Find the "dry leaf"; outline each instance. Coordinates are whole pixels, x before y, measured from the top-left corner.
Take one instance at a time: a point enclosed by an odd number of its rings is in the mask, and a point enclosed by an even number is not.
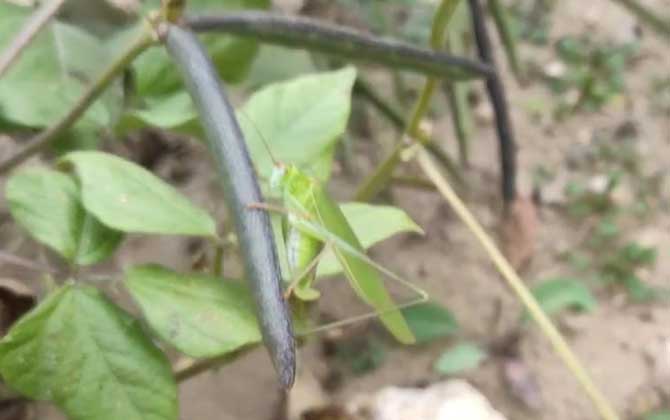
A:
[[[501,230],[501,236],[504,254],[512,265],[518,271],[523,270],[530,262],[535,251],[535,245],[539,224],[536,207],[532,200],[526,197],[518,197],[510,206],[505,217],[502,221]]]

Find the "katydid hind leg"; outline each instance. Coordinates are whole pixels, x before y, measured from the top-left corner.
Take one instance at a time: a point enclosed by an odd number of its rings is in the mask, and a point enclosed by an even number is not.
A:
[[[366,255],[356,250],[349,246],[346,252],[370,265],[386,276],[414,292],[417,296],[407,301],[381,311],[375,310],[341,320],[336,321],[316,327],[298,334],[300,336],[305,336],[324,332],[336,328],[340,328],[360,322],[377,318],[391,312],[397,311],[417,305],[426,302],[429,298],[428,293],[424,290],[373,260]],[[332,238],[328,238],[326,243],[330,246],[323,248],[325,249],[335,246]]]
[[[418,297],[414,300],[420,301],[418,303],[427,301],[429,298],[428,293],[410,281],[404,278],[375,261],[364,253],[358,250],[344,240],[338,237],[332,233],[310,222],[304,222],[310,225],[309,229],[305,230],[305,233],[311,235],[320,239],[331,247],[338,247],[339,249],[371,266],[384,275],[415,293]]]

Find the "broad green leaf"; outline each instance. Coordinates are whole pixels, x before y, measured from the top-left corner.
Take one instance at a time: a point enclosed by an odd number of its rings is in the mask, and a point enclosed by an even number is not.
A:
[[[646,415],[643,420],[670,420],[670,411],[668,410],[662,410]]]
[[[145,169],[133,163],[110,154],[90,151],[92,152],[72,152],[62,158],[61,162],[72,167],[80,184],[83,206],[107,226],[125,232],[204,236],[216,237],[216,224],[210,215],[203,210],[195,206],[173,188]]]
[[[337,71],[302,76],[289,81],[272,84],[256,92],[238,112],[238,119],[243,130],[253,159],[260,176],[268,178],[272,172],[273,162],[262,140],[267,141],[273,155],[282,162],[295,164],[304,169],[309,167],[329,149],[345,131],[350,112],[351,102],[351,91],[356,75],[355,68],[348,67]]]
[[[406,232],[414,232],[423,234],[423,230],[401,209],[395,207],[352,202],[339,205],[345,217],[363,246],[366,249],[396,234]],[[328,251],[324,256],[318,267],[317,276],[333,275],[339,273],[342,269],[332,251]]]
[[[326,243],[331,243],[335,254],[354,292],[377,312],[380,320],[396,339],[405,344],[410,344],[416,342],[414,336],[401,312],[386,288],[378,265],[364,255],[365,251],[338,205],[329,197],[327,193],[319,184],[314,184],[312,192],[315,222],[303,218],[299,218],[293,222],[295,227],[308,234],[321,240]]]
[[[164,340],[186,355],[194,357],[213,357],[222,355],[249,344],[258,343],[261,338],[249,292],[244,286],[231,280],[197,274],[180,274],[159,266],[147,265],[129,269],[126,274],[126,284],[132,296],[138,303],[151,328]]]
[[[582,311],[591,311],[596,307],[597,303],[594,297],[585,285],[581,282],[574,279],[559,278],[546,281],[534,287],[532,291],[541,306],[547,314],[554,314],[569,308],[576,309]]]
[[[30,169],[15,174],[9,179],[6,188],[6,196],[11,214],[34,238],[48,246],[72,263],[83,265],[97,263],[112,254],[122,239],[122,234],[103,225],[81,206],[77,183],[69,176],[61,172],[45,169]]]
[[[415,337],[418,344],[423,344],[452,335],[459,330],[458,324],[452,313],[446,308],[434,302],[426,302],[420,304],[404,308],[402,312],[407,322]]]
[[[85,32],[73,26],[54,21],[46,26],[23,52],[20,58],[0,80],[0,120],[16,125],[31,127],[44,127],[61,118],[78,99],[96,75],[100,73],[109,60],[103,43]],[[5,2],[0,2],[0,51],[5,47],[20,29],[33,10],[25,8],[19,8]],[[111,110],[106,100],[102,99],[91,106],[76,125],[80,132],[90,136],[94,129],[111,123]]]
[[[160,97],[150,97],[145,100],[143,106],[129,109],[124,113],[116,127],[118,134],[121,135],[131,131],[147,127],[155,127],[176,132],[193,135],[201,136],[201,131],[196,112],[191,99],[187,92],[180,91],[174,94]]]
[[[94,288],[67,285],[54,292],[13,326],[9,332],[0,342],[0,373],[9,386],[29,398],[54,402],[73,420],[176,420],[178,416],[176,385],[167,359],[144,334],[138,322],[111,302]]]
[[[221,77],[226,81],[232,83],[240,82],[246,75],[256,54],[258,47],[255,40],[217,34],[211,34],[200,37]],[[142,96],[160,96],[174,93],[182,86],[181,79],[164,48],[152,48],[140,56],[132,65],[135,70],[138,93]],[[270,7],[270,0],[235,0],[231,1],[209,0],[190,0],[187,5],[190,14],[201,14],[212,11],[227,12],[243,9],[266,9]],[[147,10],[155,9],[160,7],[160,1],[152,0],[145,4]]]
[[[473,369],[479,366],[481,362],[487,358],[487,353],[474,343],[462,343],[454,346],[442,354],[434,364],[434,369],[439,373],[446,375],[453,375],[461,373],[465,371]]]

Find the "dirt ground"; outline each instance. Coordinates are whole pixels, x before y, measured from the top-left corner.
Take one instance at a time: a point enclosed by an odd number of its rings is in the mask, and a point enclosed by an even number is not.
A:
[[[376,259],[412,280],[455,314],[461,326],[459,337],[418,348],[392,347],[383,366],[362,376],[347,375],[331,396],[337,401],[347,401],[363,393],[370,393],[386,385],[416,385],[441,379],[431,368],[436,358],[450,344],[462,338],[482,343],[513,329],[521,311],[520,304],[508,290],[479,245],[436,193],[399,187],[392,190],[393,201],[408,212],[426,231],[426,236],[398,236],[373,249]],[[638,131],[636,143],[645,174],[666,171],[670,155],[670,118],[651,111],[651,78],[668,75],[670,45],[648,30],[642,30],[640,58],[627,70],[625,95],[610,102],[603,110],[593,113],[583,112],[556,123],[550,118],[553,96],[540,82],[521,89],[511,76],[501,53],[497,61],[504,75],[518,149],[520,191],[525,195],[531,194],[533,170],[541,165],[557,175],[543,190],[546,196],[559,193],[573,176],[597,176],[586,168],[573,169],[569,163],[578,147],[587,147],[595,130],[613,130],[630,121]],[[595,287],[599,307],[589,314],[565,314],[558,318],[573,347],[597,383],[620,412],[629,415],[660,406],[665,395],[659,390],[670,383],[658,363],[664,357],[670,367],[670,352],[665,345],[670,339],[670,307],[661,303],[631,304],[622,292]],[[465,377],[488,397],[495,408],[511,419],[581,420],[598,418],[590,403],[537,328],[529,326],[521,331],[520,346],[521,360],[536,377],[544,402],[539,412],[526,409],[511,393],[501,376],[501,359],[494,357]],[[276,388],[274,373],[263,350],[259,350],[216,372],[203,374],[183,384],[180,390],[182,419],[235,419],[266,420],[277,418],[281,397]],[[563,206],[541,206],[537,248],[532,262],[522,275],[529,285],[557,275],[571,275],[572,270],[560,256],[567,250],[580,247],[588,232],[586,223],[568,216]],[[497,145],[491,119],[483,109],[472,145],[472,166],[466,173],[469,189],[463,198],[490,233],[497,231],[501,206],[498,192]],[[606,0],[557,2],[550,34],[551,40],[567,34],[593,33],[597,38],[621,40],[635,35],[635,19],[613,2]],[[627,218],[625,236],[658,249],[658,262],[641,276],[651,284],[666,285],[670,271],[670,214],[662,202],[670,200],[670,183],[665,182],[658,205],[645,219]],[[193,242],[132,237],[105,270],[111,272],[138,262],[155,262],[179,269],[188,269],[199,244]],[[196,145],[187,149],[193,163],[187,183],[180,184],[180,189],[202,205],[223,215],[224,209],[211,169],[198,163],[204,151]],[[354,176],[340,176],[332,189],[342,197],[350,196],[357,183],[384,155],[375,142],[355,142]],[[339,318],[361,308],[341,281],[324,283],[323,311]],[[320,340],[313,340],[301,350],[300,367],[325,380],[329,362],[322,357]],[[555,60],[553,50],[522,44],[521,54],[544,66]],[[448,118],[433,120],[435,137],[442,138],[447,149],[453,149],[453,131]],[[381,124],[373,124],[375,136],[392,142],[394,133]],[[179,163],[167,161],[157,167],[160,174],[168,177]],[[12,244],[14,250],[30,256],[30,245],[14,238]],[[659,10],[668,10],[670,0],[649,0]],[[542,104],[539,118],[529,111],[529,102]],[[13,229],[4,224],[2,238],[14,237]],[[45,408],[40,418],[57,418],[52,409]],[[233,255],[224,270],[236,273]]]

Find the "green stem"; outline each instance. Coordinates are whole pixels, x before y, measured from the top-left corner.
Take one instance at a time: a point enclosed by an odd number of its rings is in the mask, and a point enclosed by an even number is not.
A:
[[[28,140],[28,145],[4,161],[0,163],[0,175],[6,173],[33,155],[44,149],[73,125],[97,99],[117,76],[126,69],[131,62],[154,42],[153,36],[148,27],[125,51],[122,55],[107,68],[79,99],[66,115],[50,127]]]
[[[468,96],[470,87],[468,82],[445,82],[443,84],[443,88],[448,101],[458,145],[459,160],[462,167],[468,167],[469,163],[469,143],[474,124],[473,123]],[[461,2],[449,24],[447,39],[447,48],[451,54],[460,55],[466,55],[467,51],[464,39],[467,35],[470,28],[469,21],[469,12],[466,2]]]
[[[374,172],[366,179],[356,192],[354,198],[355,201],[365,202],[370,201],[386,188],[391,178],[396,167],[402,160],[401,157],[403,149],[407,146],[401,142],[395,146],[394,150],[391,153],[381,164],[376,167]]]
[[[182,383],[202,373],[221,367],[230,363],[245,355],[257,347],[254,345],[246,346],[219,357],[191,362],[182,367],[177,367],[174,372],[174,376],[177,383]]]
[[[196,32],[210,32],[215,31],[249,37],[266,42],[294,48],[302,48],[339,56],[350,59],[378,63],[395,68],[413,71],[441,78],[449,78],[453,80],[461,80],[488,77],[493,74],[490,66],[469,59],[416,47],[398,40],[376,37],[348,28],[322,22],[318,20],[296,16],[285,16],[264,12],[247,12],[191,17],[186,19],[187,24]]]
[[[395,108],[379,95],[374,90],[368,83],[359,76],[354,85],[354,93],[359,95],[367,100],[398,130],[403,130],[406,124],[403,115]]]
[[[46,25],[60,9],[66,0],[51,0],[38,9],[28,20],[24,27],[8,45],[4,52],[0,56],[0,79],[5,73],[18,58],[22,52],[32,41],[36,36]]]
[[[471,118],[469,105],[467,97],[468,93],[468,86],[461,83],[452,83],[450,84],[445,84],[445,93],[448,100],[458,144],[459,160],[463,167],[468,167],[469,163],[469,141],[471,130]]]
[[[392,176],[392,182],[396,185],[403,186],[411,188],[423,190],[435,192],[436,190],[435,186],[430,180],[418,177],[404,176]]]
[[[664,19],[658,16],[651,10],[645,7],[636,1],[634,0],[612,0],[615,2],[623,6],[643,22],[651,26],[658,34],[670,39],[670,19]]]
[[[489,8],[494,19],[498,33],[502,41],[506,55],[513,73],[519,84],[523,84],[525,77],[525,70],[523,67],[519,58],[516,46],[516,40],[511,29],[508,15],[504,7],[499,0],[488,0]]]
[[[356,200],[369,201],[386,187],[391,180],[395,168],[402,161],[401,155],[406,145],[400,143],[394,150],[375,170],[371,176],[366,180],[356,193]],[[433,95],[437,87],[438,79],[434,77],[427,77],[406,129],[408,136],[413,139],[412,143],[417,140],[424,144],[429,144],[430,140],[420,128],[420,123],[428,109]],[[447,23],[453,15],[459,0],[443,0],[440,4],[433,20],[430,41],[431,47],[436,51],[442,48],[445,38]],[[451,173],[459,173],[454,165],[446,155],[441,154],[442,162],[449,162],[446,166]],[[432,146],[431,151],[439,150]]]

